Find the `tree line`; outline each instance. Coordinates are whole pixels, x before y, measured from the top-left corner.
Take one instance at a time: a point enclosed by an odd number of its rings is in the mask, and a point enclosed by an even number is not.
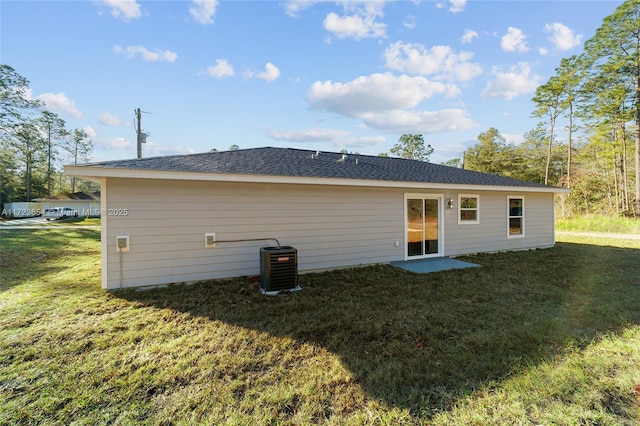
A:
[[[0,204],[13,201],[30,201],[35,198],[55,195],[64,192],[75,192],[79,190],[94,191],[99,189],[98,185],[83,181],[78,182],[63,175],[62,164],[85,162],[90,160],[94,142],[83,129],[68,129],[65,121],[56,114],[45,110],[42,102],[29,96],[29,82],[11,67],[3,64],[0,68]]]
[[[593,37],[585,42],[583,53],[562,59],[553,76],[544,84],[538,87],[532,100],[535,106],[532,116],[540,119],[538,127],[525,134],[521,145],[508,144],[496,128],[489,129],[478,136],[479,142],[466,151],[463,159],[452,160],[451,165],[462,163],[466,169],[488,172],[536,182],[570,188],[571,194],[560,198],[560,212],[566,216],[578,214],[611,214],[639,216],[640,210],[640,0],[629,0],[619,6],[613,14],[605,18]],[[559,130],[566,130],[566,138],[558,140]]]

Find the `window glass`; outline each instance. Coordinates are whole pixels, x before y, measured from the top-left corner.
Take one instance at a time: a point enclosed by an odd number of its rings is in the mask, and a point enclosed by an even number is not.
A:
[[[473,209],[477,208],[477,198],[475,197],[461,197],[460,206],[461,208],[468,209]]]
[[[459,195],[459,223],[464,224],[473,223],[471,224],[479,223],[479,216],[478,212],[479,208],[479,197],[476,195]]]
[[[522,234],[522,218],[510,218],[509,221],[509,234],[512,235],[518,235]]]
[[[522,216],[522,199],[510,199],[509,202],[510,216]]]
[[[508,232],[509,236],[524,235],[524,215],[523,206],[524,202],[523,198],[511,198],[511,196],[508,200],[508,215],[509,213]]]
[[[476,210],[461,210],[460,215],[460,219],[463,221],[476,221],[477,219],[477,214]]]

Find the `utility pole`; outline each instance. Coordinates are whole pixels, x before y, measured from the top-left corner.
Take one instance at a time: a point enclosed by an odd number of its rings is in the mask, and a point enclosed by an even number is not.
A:
[[[150,133],[142,131],[141,124],[141,113],[147,113],[149,112],[142,111],[138,107],[134,112],[137,123],[137,125],[134,121],[134,127],[136,127],[137,149],[137,157],[138,159],[142,158],[142,144],[146,142],[147,137],[150,136]]]
[[[141,119],[141,111],[138,107],[134,112],[137,120],[136,132],[137,140],[137,158],[140,159],[142,158],[142,140]]]

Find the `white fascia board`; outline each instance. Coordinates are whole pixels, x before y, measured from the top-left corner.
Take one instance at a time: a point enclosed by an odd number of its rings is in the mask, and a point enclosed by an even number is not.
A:
[[[168,180],[185,180],[223,182],[259,183],[272,184],[294,184],[366,187],[422,189],[428,188],[433,189],[471,191],[511,191],[545,193],[570,193],[570,189],[560,188],[478,185],[439,183],[391,181],[360,179],[348,179],[259,175],[233,174],[224,174],[193,172],[180,172],[97,167],[88,167],[69,165],[63,168],[66,175],[78,177],[89,180],[95,180],[101,178],[163,179]]]

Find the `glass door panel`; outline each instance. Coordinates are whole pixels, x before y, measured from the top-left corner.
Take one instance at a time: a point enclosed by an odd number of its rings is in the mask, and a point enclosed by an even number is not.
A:
[[[407,250],[408,256],[422,256],[424,251],[423,246],[424,239],[423,236],[423,207],[422,200],[418,199],[407,199],[407,239],[408,243]]]
[[[439,231],[440,227],[439,218],[439,208],[440,202],[439,198],[434,197],[426,198],[407,198],[407,216],[406,220],[407,228],[407,257],[414,257],[438,254],[440,252],[439,247]]]
[[[438,247],[438,238],[439,240],[438,230],[439,226],[438,221],[439,214],[438,209],[439,199],[424,199],[424,221],[425,225],[424,244],[424,254],[436,254],[439,252]]]

